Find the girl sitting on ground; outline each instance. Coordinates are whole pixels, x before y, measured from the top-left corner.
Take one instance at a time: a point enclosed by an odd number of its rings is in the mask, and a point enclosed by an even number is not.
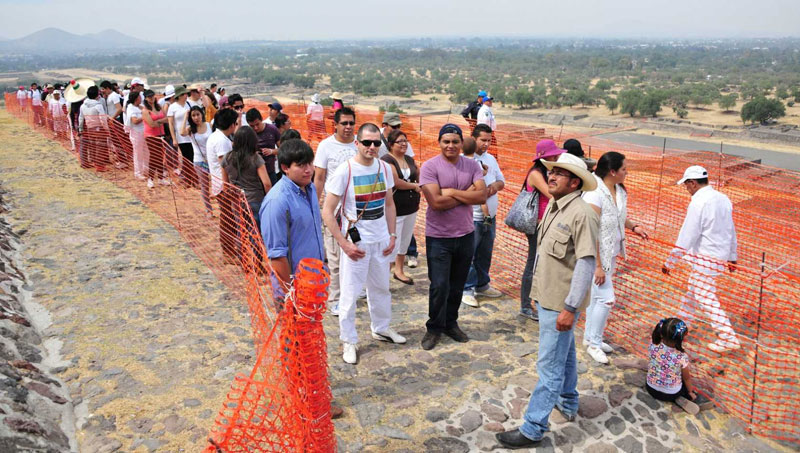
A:
[[[649,347],[649,368],[645,387],[648,393],[654,398],[661,401],[675,402],[687,412],[693,415],[697,414],[700,409],[698,405],[692,401],[697,397],[695,393],[689,366],[689,356],[683,351],[682,343],[688,332],[686,324],[678,318],[665,318],[658,323],[652,333],[652,343]]]

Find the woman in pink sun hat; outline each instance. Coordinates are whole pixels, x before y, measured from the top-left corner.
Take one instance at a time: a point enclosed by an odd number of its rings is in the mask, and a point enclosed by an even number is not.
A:
[[[537,144],[532,166],[528,171],[523,189],[529,192],[537,192],[539,196],[538,221],[541,221],[551,197],[548,190],[547,179],[547,170],[542,161],[554,161],[566,151],[558,147],[553,140],[541,140]],[[538,320],[536,309],[532,305],[530,296],[537,245],[536,234],[526,234],[529,248],[525,267],[523,272],[520,297],[520,315],[536,321]]]

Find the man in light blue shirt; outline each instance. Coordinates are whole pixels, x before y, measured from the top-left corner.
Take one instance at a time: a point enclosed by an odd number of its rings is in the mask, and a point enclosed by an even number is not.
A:
[[[286,177],[279,180],[264,199],[259,212],[262,235],[273,272],[272,276],[273,294],[276,300],[282,300],[291,285],[291,278],[299,262],[304,258],[324,259],[324,252],[321,226],[322,222],[315,186],[312,182],[314,154],[310,146],[302,140],[294,139],[283,143],[278,152],[278,161],[282,171]]]

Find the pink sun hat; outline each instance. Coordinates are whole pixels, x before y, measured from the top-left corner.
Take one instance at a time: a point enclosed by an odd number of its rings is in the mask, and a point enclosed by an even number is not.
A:
[[[554,141],[549,139],[539,141],[536,146],[536,154],[533,160],[535,161],[537,160],[554,156],[558,156],[566,152],[566,150],[557,147]]]

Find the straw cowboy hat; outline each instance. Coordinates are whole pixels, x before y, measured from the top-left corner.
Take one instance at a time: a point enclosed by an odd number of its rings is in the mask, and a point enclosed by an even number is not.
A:
[[[549,171],[556,167],[564,169],[570,172],[583,181],[582,191],[586,192],[595,190],[597,187],[597,183],[594,175],[587,170],[587,165],[581,158],[568,153],[561,153],[556,162],[546,161],[542,162]]]
[[[331,94],[331,99],[338,100],[342,100],[341,94],[339,92],[335,92]]]
[[[93,80],[86,78],[80,78],[82,79],[71,80],[64,92],[64,97],[68,103],[73,103],[83,101],[86,97],[88,88],[96,85]]]

